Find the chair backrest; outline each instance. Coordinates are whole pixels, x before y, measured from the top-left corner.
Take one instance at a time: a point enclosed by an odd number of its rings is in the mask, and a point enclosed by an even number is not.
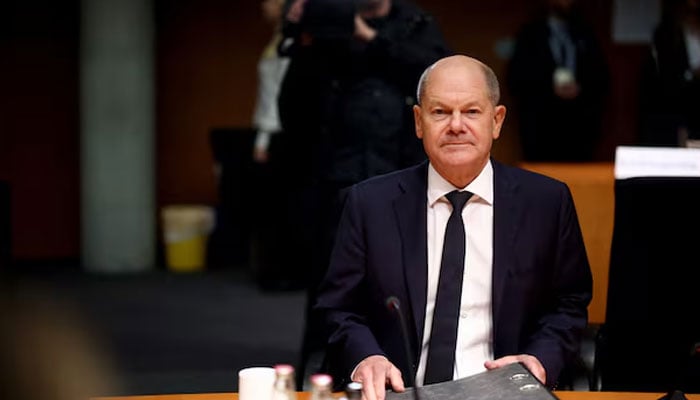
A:
[[[606,314],[606,321],[601,332],[597,361],[603,390],[667,392],[675,389],[691,392],[700,391],[700,355],[696,348],[700,340],[700,178],[629,178],[615,181],[615,212]]]

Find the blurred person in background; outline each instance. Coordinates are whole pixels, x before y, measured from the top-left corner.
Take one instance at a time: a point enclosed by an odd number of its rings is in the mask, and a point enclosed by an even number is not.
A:
[[[282,14],[285,0],[264,0],[260,3],[264,22],[272,28],[272,36],[263,50],[258,63],[257,72],[258,87],[253,119],[253,126],[256,132],[253,148],[253,157],[256,169],[256,222],[253,227],[254,245],[252,262],[256,280],[260,287],[265,290],[293,290],[303,288],[304,277],[299,268],[285,262],[286,254],[290,252],[293,244],[287,238],[296,234],[291,230],[294,211],[295,190],[291,188],[279,192],[277,185],[294,179],[293,168],[295,155],[291,152],[287,137],[284,133],[279,116],[278,99],[282,82],[289,64],[289,58],[279,54],[277,50],[282,39]],[[272,209],[277,209],[275,213],[266,212]]]
[[[262,0],[261,5],[263,20],[272,27],[272,37],[263,50],[258,63],[258,87],[253,119],[253,126],[256,130],[253,158],[257,162],[263,163],[269,161],[269,150],[272,137],[282,130],[281,123],[279,117],[277,100],[281,83],[289,63],[289,58],[280,56],[277,50],[282,38],[281,27],[284,0]]]
[[[517,34],[513,56],[508,66],[507,83],[515,102],[523,160],[537,162],[574,162],[593,161],[602,135],[602,118],[609,87],[607,62],[592,28],[583,18],[575,0],[547,0],[546,5],[540,15],[523,26]]]
[[[303,345],[300,378],[319,367],[317,357],[326,344],[325,335],[320,331],[318,318],[311,314],[311,306],[315,301],[317,286],[326,271],[345,188],[366,178],[396,170],[426,158],[420,143],[414,133],[411,108],[415,103],[415,85],[424,69],[438,59],[452,53],[433,17],[410,2],[402,0],[292,0],[288,5],[284,31],[286,35],[279,50],[292,58],[280,94],[280,115],[285,133],[294,144],[299,174],[293,184],[307,185],[306,210],[301,213],[300,233],[306,240],[296,258],[297,262],[309,267],[306,327]]]
[[[642,69],[640,120],[640,140],[642,144],[666,146],[685,146],[687,139],[700,140],[700,61],[700,0],[667,0],[663,2],[662,17],[654,32],[647,59]]]

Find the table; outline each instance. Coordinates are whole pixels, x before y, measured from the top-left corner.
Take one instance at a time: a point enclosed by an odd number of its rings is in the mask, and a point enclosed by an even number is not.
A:
[[[658,393],[609,392],[560,391],[554,391],[555,395],[562,400],[657,400],[664,394]],[[107,397],[94,398],[91,400],[238,400],[238,393],[203,393],[201,394],[178,394],[158,395]],[[685,394],[689,400],[700,400],[700,394]],[[305,392],[299,394],[298,400],[309,400],[309,393]]]

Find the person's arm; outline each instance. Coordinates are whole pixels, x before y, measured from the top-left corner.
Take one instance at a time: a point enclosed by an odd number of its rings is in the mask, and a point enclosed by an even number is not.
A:
[[[532,99],[544,99],[553,94],[554,87],[552,78],[553,66],[547,38],[548,34],[545,27],[538,21],[534,21],[522,27],[516,36],[513,49],[513,53],[507,66],[506,79],[506,85],[510,93],[515,97],[525,102],[536,101]]]
[[[287,0],[283,9],[281,25],[282,40],[280,40],[277,49],[279,55],[285,57],[293,56],[299,45],[299,40],[302,32],[301,25],[305,4],[307,0]]]
[[[270,137],[273,133],[268,131],[262,130],[258,130],[256,134],[253,150],[253,157],[254,161],[261,163],[266,163],[269,158],[268,152]]]
[[[400,87],[414,89],[416,82],[426,67],[441,58],[453,53],[445,41],[441,31],[433,18],[420,10],[411,7],[402,11],[400,16],[388,23],[381,29],[377,30],[368,42],[367,53],[372,64],[385,73],[388,78],[400,80]],[[400,3],[400,7],[409,7],[405,3]]]
[[[599,42],[598,38],[590,25],[582,22],[579,31],[580,36],[576,41],[583,44],[578,46],[577,77],[581,90],[582,94],[588,98],[590,103],[601,109],[604,107],[605,101],[610,89],[610,76],[606,56]]]
[[[534,356],[527,354],[520,354],[518,355],[512,355],[499,358],[500,359],[486,361],[484,364],[485,369],[491,370],[505,366],[514,363],[520,362],[542,383],[546,382],[546,370],[540,361]]]
[[[560,206],[557,216],[558,222],[557,242],[552,245],[555,256],[552,275],[542,278],[551,280],[548,306],[534,324],[538,327],[529,338],[523,353],[534,356],[546,369],[546,379],[542,381],[553,388],[563,368],[577,356],[582,333],[587,324],[587,308],[592,297],[592,277],[578,220],[572,197],[569,188],[565,187],[560,192]]]
[[[366,278],[366,264],[367,244],[363,236],[364,225],[358,192],[354,186],[349,192],[337,231],[336,243],[332,254],[328,272],[319,289],[319,293],[315,308],[326,322],[328,337],[327,362],[335,379],[347,380],[351,378],[363,382],[366,399],[371,400],[373,395],[383,397],[384,386],[388,383],[397,391],[404,390],[400,372],[387,358],[368,325],[369,317],[369,296]]]
[[[351,377],[352,381],[363,383],[363,398],[366,400],[384,399],[386,392],[386,386],[390,385],[395,392],[403,392],[405,389],[400,370],[384,356],[376,355],[372,355],[361,361]]]
[[[282,130],[278,107],[278,98],[281,86],[289,61],[287,58],[275,56],[261,59],[258,68],[258,90],[253,119],[253,125],[257,130],[253,152],[253,159],[257,162],[263,163],[268,161],[268,150],[272,136],[278,133]]]

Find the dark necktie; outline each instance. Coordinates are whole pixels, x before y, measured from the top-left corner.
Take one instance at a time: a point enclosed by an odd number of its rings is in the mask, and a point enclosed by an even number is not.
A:
[[[432,323],[432,328],[425,373],[424,384],[428,384],[451,380],[453,376],[458,325],[465,254],[465,234],[462,216],[462,209],[473,193],[454,191],[445,195],[452,205],[453,209],[446,226],[439,280]]]

